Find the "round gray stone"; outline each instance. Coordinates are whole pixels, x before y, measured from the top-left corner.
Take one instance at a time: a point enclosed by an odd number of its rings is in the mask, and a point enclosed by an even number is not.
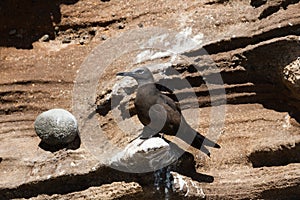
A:
[[[36,119],[34,123],[34,127],[37,134],[41,139],[44,142],[49,145],[58,145],[67,144],[73,141],[77,135],[78,133],[78,127],[77,122],[74,116],[69,112],[63,109],[51,109],[40,114]]]

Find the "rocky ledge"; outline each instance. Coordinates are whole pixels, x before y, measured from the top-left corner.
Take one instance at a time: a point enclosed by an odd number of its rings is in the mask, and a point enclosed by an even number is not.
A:
[[[0,45],[1,78],[0,83],[0,142],[0,199],[149,199],[166,198],[165,190],[158,190],[155,186],[155,173],[132,173],[117,170],[109,166],[108,157],[105,153],[109,151],[108,143],[124,150],[141,128],[138,121],[131,100],[135,85],[125,85],[126,99],[122,93],[114,93],[120,80],[114,75],[119,71],[128,70],[136,65],[129,60],[142,49],[130,49],[115,60],[101,74],[96,81],[97,85],[92,98],[87,98],[91,104],[81,104],[74,97],[85,95],[84,91],[76,94],[77,79],[80,75],[83,63],[87,63],[96,46],[105,49],[98,54],[108,59],[124,47],[136,44],[148,36],[126,40],[117,40],[121,33],[129,35],[154,27],[160,27],[189,37],[202,47],[181,51],[182,45],[174,49],[181,55],[176,59],[168,54],[156,54],[153,60],[144,60],[142,64],[155,64],[168,63],[155,71],[156,80],[164,85],[179,80],[188,80],[189,87],[174,86],[174,94],[187,97],[182,100],[182,109],[184,114],[191,117],[189,123],[203,134],[212,135],[219,132],[217,139],[222,149],[212,150],[210,159],[196,150],[189,148],[179,164],[167,171],[172,177],[172,189],[167,197],[171,199],[197,199],[204,197],[208,199],[297,199],[300,195],[300,143],[299,106],[300,4],[298,0],[253,0],[249,1],[229,0],[212,0],[175,2],[171,0],[157,1],[127,1],[123,4],[119,1],[77,0],[63,0],[42,2],[32,1],[11,1],[5,0],[0,2],[0,35],[2,39]],[[34,121],[41,112],[58,107],[68,110],[78,116],[73,103],[89,107],[94,124],[87,124],[92,132],[86,132],[89,136],[97,135],[93,131],[101,129],[107,142],[97,141],[97,137],[88,137],[81,131],[81,145],[71,149],[61,149],[49,151],[39,147],[40,140],[34,130]],[[210,69],[216,69],[223,82],[210,82],[210,78],[216,71]],[[226,101],[218,95],[212,98],[211,94],[219,94],[220,90],[225,92]],[[225,114],[220,116],[213,111],[220,108],[225,108]],[[184,148],[175,138],[167,138],[178,146]],[[133,130],[125,124],[130,122],[137,124]],[[221,129],[217,119],[224,119]],[[120,118],[116,118],[116,113],[123,113]],[[107,60],[103,59],[98,64],[104,64]],[[198,117],[190,116],[195,112]],[[190,105],[196,102],[197,107]]]

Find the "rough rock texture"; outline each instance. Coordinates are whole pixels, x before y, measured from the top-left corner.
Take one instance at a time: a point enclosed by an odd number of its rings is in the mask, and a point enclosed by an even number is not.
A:
[[[49,145],[62,145],[71,143],[78,135],[78,126],[77,121],[73,115],[69,112],[63,109],[52,109],[39,114],[34,123],[34,127],[37,134],[41,139],[42,141]]]
[[[175,1],[170,0],[158,1],[108,1],[104,2],[95,0],[17,1],[5,0],[0,2],[0,63],[1,69],[0,92],[0,142],[0,199],[17,198],[48,199],[115,199],[154,199],[161,194],[154,191],[154,178],[152,173],[144,174],[130,174],[109,168],[97,158],[84,143],[77,149],[62,149],[54,152],[46,151],[38,146],[40,141],[34,131],[33,122],[39,113],[57,107],[72,111],[73,91],[74,82],[84,60],[97,45],[106,43],[119,34],[142,27],[146,28],[157,26],[179,32],[190,33],[190,36],[202,41],[202,45],[220,71],[223,80],[227,98],[224,129],[217,142],[223,147],[219,150],[212,150],[211,159],[207,158],[194,149],[189,149],[184,166],[189,166],[190,171],[179,165],[177,172],[190,185],[196,184],[197,188],[201,188],[207,199],[297,199],[300,195],[300,176],[299,153],[300,139],[298,77],[297,65],[300,54],[300,4],[298,0],[283,0],[249,1],[231,0]],[[112,88],[117,81],[114,73],[132,68],[126,61],[133,51],[114,61],[113,66],[103,72],[97,91],[98,96],[93,101],[103,108],[94,113],[100,126],[111,143],[123,149],[134,137],[117,126],[109,101]],[[183,100],[184,112],[188,114],[194,111],[200,112],[199,123],[190,122],[199,131],[209,134],[214,123],[211,114],[218,99],[210,99],[207,84],[203,78],[205,74],[197,72],[190,62],[175,62],[170,67],[177,70],[179,74],[175,76],[189,80],[201,108],[188,107],[190,99]],[[199,198],[202,194],[192,190],[186,198],[186,191],[179,192],[174,190],[174,199]],[[125,109],[134,116],[123,120],[135,120],[138,125],[130,97]],[[191,93],[191,89],[176,88],[175,93],[187,94]],[[196,50],[186,53],[189,58],[200,54]],[[45,42],[39,41],[46,33],[51,41]],[[211,66],[206,63],[203,68],[208,70]],[[207,59],[203,54],[199,60]],[[216,84],[214,92],[221,86]],[[171,58],[167,56],[158,61]],[[123,41],[130,44],[135,41]],[[191,178],[195,183],[189,182]]]
[[[172,157],[169,145],[163,139],[159,138],[151,138],[147,140],[137,139],[128,144],[125,149],[118,154],[114,156],[111,160],[110,166],[113,166],[114,168],[129,172],[136,173],[141,173],[150,172],[154,171],[171,164],[177,160]]]
[[[283,81],[293,94],[299,98],[300,92],[300,57],[297,58],[297,59],[286,66],[284,67],[283,72]]]

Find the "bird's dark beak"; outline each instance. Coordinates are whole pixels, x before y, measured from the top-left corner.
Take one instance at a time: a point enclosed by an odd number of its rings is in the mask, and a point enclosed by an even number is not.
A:
[[[128,76],[132,77],[133,75],[133,73],[131,72],[120,72],[115,75],[120,76]]]

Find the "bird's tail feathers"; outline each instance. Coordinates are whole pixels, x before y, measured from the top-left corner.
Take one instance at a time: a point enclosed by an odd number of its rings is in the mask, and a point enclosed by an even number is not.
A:
[[[219,147],[221,146],[216,143],[205,137],[199,133],[197,133],[193,141],[193,142],[197,147],[198,145],[198,148],[202,146],[203,145],[216,148],[221,148]]]
[[[203,145],[201,148],[197,148],[199,149],[209,157],[210,157],[210,153],[208,149]]]
[[[203,152],[209,156],[210,156],[210,152],[209,151],[206,147],[220,148],[220,145],[219,145],[211,140],[202,135],[198,132],[188,126],[184,126],[184,127],[185,128],[178,132],[176,136],[180,138],[195,148],[198,149]]]

